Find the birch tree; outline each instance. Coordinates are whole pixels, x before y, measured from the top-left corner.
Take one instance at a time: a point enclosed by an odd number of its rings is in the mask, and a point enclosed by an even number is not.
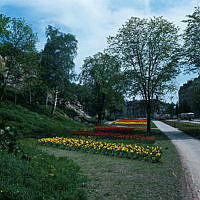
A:
[[[42,76],[47,85],[49,90],[50,90],[54,97],[54,103],[51,114],[54,114],[56,107],[59,93],[62,89],[66,82],[69,82],[73,77],[74,59],[76,55],[77,51],[77,41],[74,35],[70,34],[63,33],[56,28],[49,25],[46,30],[46,33],[47,41],[43,50],[42,55],[41,64],[43,68],[43,71]],[[47,94],[48,96],[48,91]]]

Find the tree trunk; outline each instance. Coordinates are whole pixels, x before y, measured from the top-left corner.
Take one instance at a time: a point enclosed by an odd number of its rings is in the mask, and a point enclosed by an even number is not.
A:
[[[47,108],[49,96],[48,91],[47,92],[45,104],[46,108]]]
[[[100,126],[102,119],[102,112],[100,110],[98,113],[98,123]]]
[[[6,90],[7,84],[3,83],[5,84],[2,86],[0,97],[1,102],[2,101],[4,97],[5,92]]]
[[[102,122],[102,117],[104,105],[105,99],[105,95],[103,92],[100,105],[98,115],[98,124],[101,124]]]
[[[51,113],[51,115],[55,115],[54,114],[56,110],[57,102],[57,98],[58,92],[56,90],[55,95],[54,103]]]
[[[7,89],[7,84],[9,76],[9,73],[7,73],[6,77],[4,77],[3,85],[0,96],[0,100],[2,101],[4,97],[5,93]]]
[[[147,120],[147,135],[151,135],[151,123],[150,125],[151,121],[151,104],[150,100],[148,101],[146,101],[146,106]]]
[[[16,106],[17,103],[17,95],[15,91],[14,98],[14,102]]]
[[[29,94],[29,103],[31,106],[32,102],[32,93],[30,89]]]

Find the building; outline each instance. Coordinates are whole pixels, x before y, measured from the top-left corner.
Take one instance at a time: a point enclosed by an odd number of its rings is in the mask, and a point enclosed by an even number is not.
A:
[[[186,83],[182,86],[180,87],[179,92],[179,113],[184,113],[191,112],[195,114],[195,117],[199,117],[200,115],[200,77],[198,77],[193,80],[191,80]]]
[[[145,118],[146,116],[146,107],[144,101],[140,100],[132,100],[134,101],[130,101],[126,102],[124,110],[124,116],[127,118]]]
[[[146,105],[144,100],[135,100],[134,98],[134,100],[126,102],[123,113],[122,117],[130,119],[133,118],[146,118]],[[167,114],[169,109],[168,110],[170,104],[162,102],[158,100],[154,99],[153,101],[152,99],[152,105],[151,110],[152,108],[152,118],[154,118],[159,114]]]

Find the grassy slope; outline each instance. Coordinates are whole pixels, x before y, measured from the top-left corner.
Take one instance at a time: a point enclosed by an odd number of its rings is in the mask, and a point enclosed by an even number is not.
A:
[[[81,187],[85,180],[82,176],[79,175],[79,166],[71,160],[67,158],[56,159],[56,158],[43,153],[35,148],[31,148],[24,144],[24,150],[31,157],[31,161],[26,161],[5,152],[0,151],[0,199],[4,200],[26,200],[30,199],[58,200],[67,199],[71,200],[86,199],[86,193]],[[70,135],[73,130],[86,128],[83,124],[74,121],[69,118],[66,112],[58,109],[53,118],[50,114],[50,106],[46,110],[45,106],[35,106],[34,108],[26,105],[25,107],[8,102],[4,102],[0,104],[0,126],[11,126],[16,128],[19,138],[30,137],[38,138],[48,136],[48,137],[55,136],[65,136]]]
[[[50,107],[46,110],[44,106],[39,106],[34,110],[38,112],[31,111],[31,106],[29,109],[12,103],[6,102],[0,104],[0,123],[2,122],[6,125],[10,126],[15,127],[20,137],[36,137],[55,136],[66,136],[72,133],[71,132],[71,131],[79,129],[84,129],[84,125],[78,122],[76,122],[70,119],[64,111],[58,109],[54,117],[51,117],[49,113]]]

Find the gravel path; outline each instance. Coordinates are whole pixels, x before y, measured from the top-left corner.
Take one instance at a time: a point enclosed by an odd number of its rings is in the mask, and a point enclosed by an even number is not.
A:
[[[188,196],[184,199],[189,200],[191,199],[196,200],[200,200],[200,141],[189,136],[185,134],[181,131],[176,128],[174,128],[160,121],[154,121],[155,125],[170,138],[172,142],[176,147],[180,155],[181,155],[183,166],[185,168],[187,177],[186,178],[187,182],[188,180],[187,188],[185,188],[189,191]]]

